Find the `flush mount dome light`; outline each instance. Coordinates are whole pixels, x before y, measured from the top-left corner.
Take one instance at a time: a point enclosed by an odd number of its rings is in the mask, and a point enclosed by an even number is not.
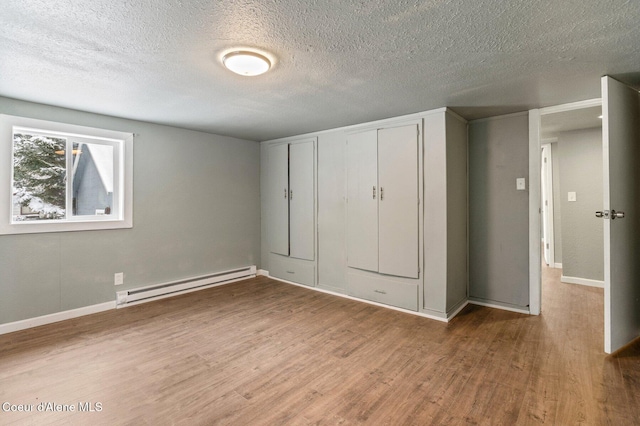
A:
[[[225,54],[222,60],[225,67],[231,71],[244,76],[256,76],[266,72],[271,68],[271,63],[268,58],[258,53],[246,51],[236,51]]]

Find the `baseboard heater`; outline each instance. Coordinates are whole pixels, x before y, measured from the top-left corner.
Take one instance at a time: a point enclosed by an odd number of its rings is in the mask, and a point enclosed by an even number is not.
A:
[[[119,308],[160,299],[233,282],[256,276],[256,265],[246,267],[195,277],[154,285],[142,287],[134,289],[116,292],[116,307]]]

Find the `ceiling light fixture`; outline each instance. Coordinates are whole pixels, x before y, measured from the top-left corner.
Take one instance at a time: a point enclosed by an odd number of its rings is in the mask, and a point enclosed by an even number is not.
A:
[[[240,75],[247,76],[256,76],[267,72],[271,66],[271,61],[266,57],[258,53],[247,51],[234,51],[224,55],[222,61],[225,67],[231,71]]]

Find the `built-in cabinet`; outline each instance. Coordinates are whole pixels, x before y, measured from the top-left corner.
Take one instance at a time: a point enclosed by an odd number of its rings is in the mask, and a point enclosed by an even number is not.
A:
[[[273,266],[271,274],[280,278],[311,285],[315,282],[315,206],[315,139],[306,139],[285,143],[270,144],[267,149],[267,155],[269,214],[269,249]]]
[[[419,197],[418,142],[419,130],[417,124],[399,127],[367,131],[350,135],[347,139],[347,242],[347,266],[395,276],[419,278]]]
[[[262,152],[263,202],[263,267],[271,276],[363,299],[443,318],[452,316],[467,301],[467,251],[468,243],[467,220],[467,123],[447,108],[418,114],[317,133],[314,139],[294,138],[263,142]],[[317,185],[319,192],[312,190]]]
[[[420,124],[412,124],[359,131],[349,134],[346,141],[347,163],[347,291],[349,295],[411,310],[419,310],[420,248],[420,155]]]

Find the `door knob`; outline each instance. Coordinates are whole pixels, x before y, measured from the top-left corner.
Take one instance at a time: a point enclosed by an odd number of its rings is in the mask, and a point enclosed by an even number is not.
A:
[[[623,218],[625,217],[625,213],[621,211],[619,211],[611,210],[611,219],[613,220],[617,218]]]
[[[613,220],[617,218],[621,218],[620,219],[625,217],[625,213],[623,211],[619,211],[611,210],[611,212],[607,211],[609,210],[606,210],[602,211],[597,211],[595,212],[595,216],[599,218],[609,219]]]

